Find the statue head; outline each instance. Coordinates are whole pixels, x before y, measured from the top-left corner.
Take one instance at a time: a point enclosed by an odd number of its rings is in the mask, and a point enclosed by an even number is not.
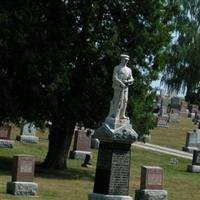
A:
[[[121,54],[120,58],[121,56],[121,63],[123,64],[127,64],[129,60],[129,56],[125,54]]]

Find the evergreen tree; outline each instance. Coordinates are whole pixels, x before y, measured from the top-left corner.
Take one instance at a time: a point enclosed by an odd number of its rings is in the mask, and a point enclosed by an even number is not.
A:
[[[149,1],[133,0],[123,1],[119,0],[109,1],[102,0],[98,1],[86,0],[71,1],[53,0],[49,1],[41,0],[12,1],[8,0],[0,6],[0,55],[1,59],[0,70],[0,89],[2,97],[0,101],[0,115],[1,121],[7,121],[18,122],[22,118],[28,121],[34,121],[41,126],[47,121],[51,121],[52,125],[50,129],[48,153],[43,164],[46,167],[61,169],[66,167],[66,160],[73,134],[73,130],[76,122],[83,122],[86,127],[94,127],[107,116],[112,93],[112,72],[115,65],[119,63],[120,53],[128,53],[131,59],[128,66],[132,68],[134,80],[134,85],[130,90],[130,99],[128,111],[134,127],[140,135],[148,133],[148,129],[152,127],[151,103],[153,98],[150,85],[151,81],[157,79],[159,73],[165,66],[173,25],[171,20],[176,11],[177,5],[172,1],[161,1],[153,0]]]

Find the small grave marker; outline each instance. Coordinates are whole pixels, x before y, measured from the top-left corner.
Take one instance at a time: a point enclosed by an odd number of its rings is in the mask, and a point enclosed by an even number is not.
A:
[[[162,199],[163,200],[167,200],[167,198],[168,194],[166,190],[163,190],[164,172],[163,168],[162,168],[158,166],[142,166],[141,169],[141,181],[140,188],[141,189],[137,190],[136,189],[135,200],[158,200]]]
[[[90,151],[91,141],[91,137],[88,133],[87,135],[87,130],[83,127],[75,130],[74,142],[73,149],[74,150],[70,151],[70,158],[74,159],[85,160],[86,155],[90,155],[90,157],[92,156],[91,149]]]
[[[38,184],[33,182],[35,165],[35,160],[33,156],[29,155],[15,155],[13,159],[14,165],[13,163],[12,181],[7,183],[7,193],[17,195],[33,195],[33,196],[37,195],[38,185]]]
[[[163,189],[163,169],[159,167],[155,166],[142,166],[141,171],[141,184],[140,188],[143,189]]]
[[[170,164],[174,165],[178,165],[179,160],[178,162],[177,158],[172,157],[170,160]]]
[[[0,126],[0,148],[13,148],[14,146],[14,142],[15,141],[11,140],[11,126],[7,125],[4,125]]]

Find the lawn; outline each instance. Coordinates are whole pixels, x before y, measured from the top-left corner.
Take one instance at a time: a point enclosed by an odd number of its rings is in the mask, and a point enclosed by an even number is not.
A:
[[[129,195],[133,197],[136,189],[139,189],[140,181],[140,171],[142,165],[158,165],[164,168],[165,172],[165,180],[164,187],[168,192],[169,196],[168,200],[199,200],[200,194],[200,185],[199,187],[200,174],[195,174],[186,172],[186,166],[192,161],[177,158],[179,162],[175,165],[170,164],[170,158],[173,156],[166,155],[133,147],[132,149],[131,168],[129,191]],[[87,196],[89,192],[92,192],[93,188],[97,155],[97,150],[93,150],[93,158],[92,162],[93,166],[92,168],[81,168],[82,161],[76,160],[68,160],[68,169],[63,171],[50,171],[42,170],[37,166],[34,180],[39,186],[38,200],[58,200],[62,199],[71,200],[87,200]],[[6,194],[6,182],[11,181],[12,156],[20,153],[32,154],[36,156],[37,163],[40,163],[44,158],[46,154],[48,145],[47,137],[47,133],[40,133],[39,135],[40,139],[39,144],[29,144],[16,141],[14,149],[0,149],[0,200],[17,200],[22,199],[26,200],[33,199],[32,197],[14,197],[16,196]],[[187,128],[183,126],[181,121],[180,124],[174,124],[170,125],[169,129],[162,129],[162,131],[158,132],[157,128],[153,130],[152,138],[152,142],[166,146],[170,146],[172,145],[167,138],[172,136],[174,139],[173,143],[174,147],[179,148],[185,143],[184,132]],[[183,118],[183,124],[190,124],[193,128],[193,124],[191,123],[189,118]],[[13,140],[16,134],[19,130],[17,129],[13,129]],[[176,127],[176,134],[171,133]],[[166,138],[166,132],[170,135]],[[165,140],[161,135],[165,135]],[[181,127],[177,129],[176,125]],[[182,140],[183,144],[178,140]],[[176,145],[176,140],[179,143]]]
[[[186,135],[188,131],[191,131],[197,128],[197,127],[198,126],[193,123],[191,118],[188,118],[186,114],[182,114],[181,121],[177,123],[169,123],[169,127],[167,128],[158,128],[158,127],[152,130],[151,137],[151,143],[156,144],[167,147],[170,147],[175,149],[182,150],[182,147],[185,146],[186,139]]]

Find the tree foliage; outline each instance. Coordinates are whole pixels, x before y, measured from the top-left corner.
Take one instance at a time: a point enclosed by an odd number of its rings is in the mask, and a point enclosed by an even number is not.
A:
[[[119,61],[119,54],[124,53],[129,54],[131,59],[129,65],[132,69],[135,81],[133,86],[130,90],[129,114],[132,119],[134,128],[142,135],[148,133],[148,129],[152,127],[151,103],[153,98],[150,85],[151,81],[157,79],[159,73],[166,64],[171,33],[173,29],[172,19],[178,6],[172,1],[160,1],[154,0],[148,1],[134,0],[123,1],[119,0],[109,1],[99,0],[101,1],[83,0],[72,1],[54,0],[49,1],[43,0],[29,0],[23,1],[19,0],[13,1],[9,0],[1,4],[0,11],[0,55],[1,59],[0,68],[0,89],[2,97],[0,101],[1,109],[0,117],[2,122],[7,120],[17,122],[22,118],[30,121],[34,121],[40,126],[47,120],[52,122],[49,138],[49,150],[44,163],[45,167],[61,168],[65,167],[66,158],[70,145],[73,133],[73,129],[76,122],[82,122],[87,126],[94,127],[106,117],[110,101],[112,97],[112,69]]]
[[[167,66],[165,74],[163,78],[171,89],[174,89],[178,91],[182,89],[183,91],[187,89],[186,99],[189,100],[192,93],[199,87],[200,77],[200,66],[199,62],[200,46],[200,1],[196,0],[192,1],[192,0],[187,1],[183,0],[180,3],[179,16],[175,20],[176,25],[176,29],[174,33],[175,37],[174,42],[172,46],[171,53],[171,58],[169,63]]]

